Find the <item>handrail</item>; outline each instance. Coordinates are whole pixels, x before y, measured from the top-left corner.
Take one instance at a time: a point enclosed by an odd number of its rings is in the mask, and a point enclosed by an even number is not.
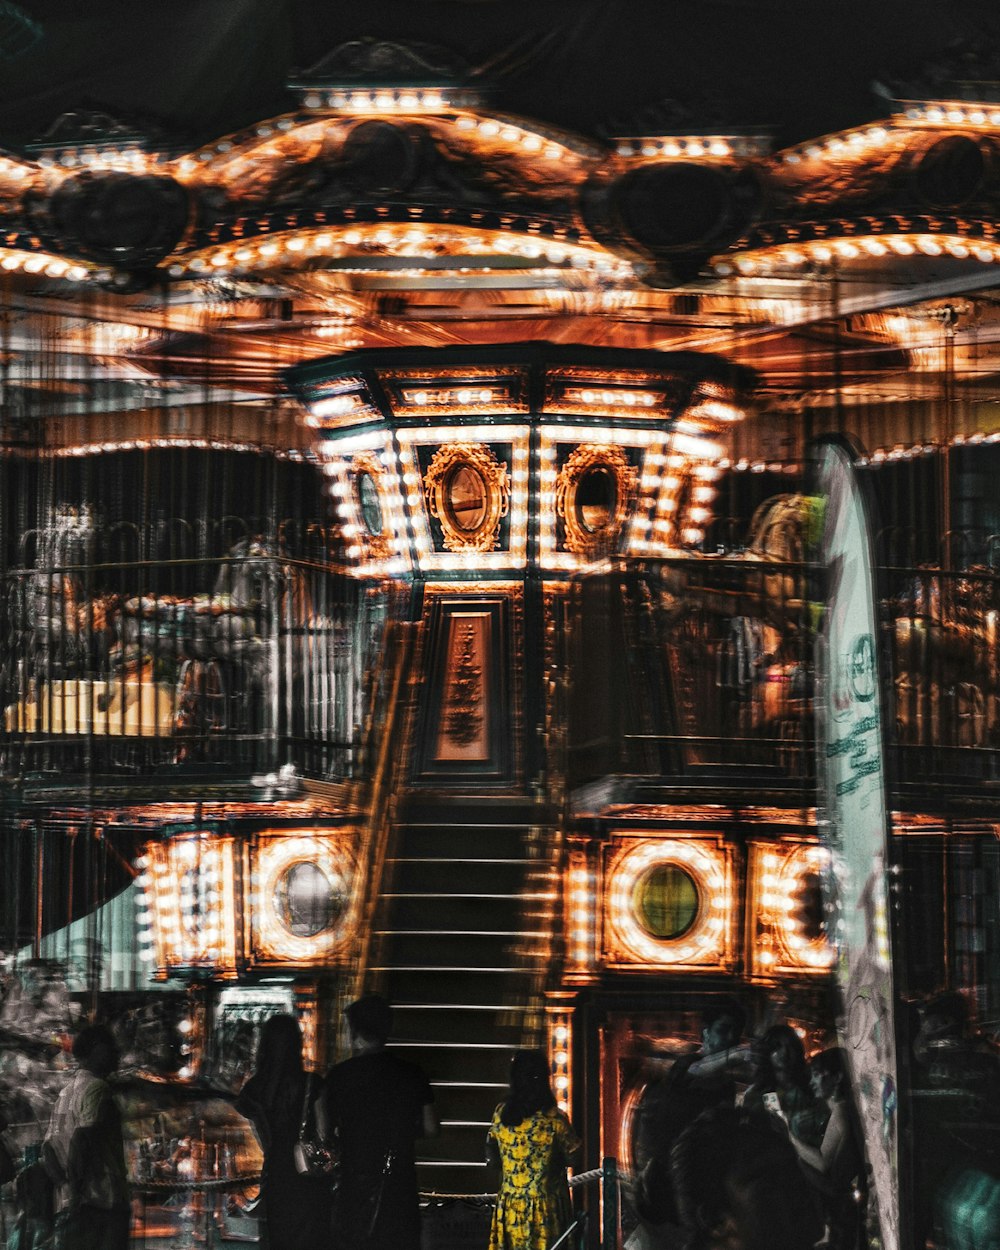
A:
[[[356,808],[367,812],[361,854],[365,867],[360,876],[364,892],[358,930],[358,951],[353,980],[352,998],[362,993],[379,895],[377,887],[383,872],[395,793],[395,782],[401,754],[396,748],[406,719],[406,705],[402,695],[410,663],[417,626],[410,623],[396,622],[387,630],[386,645],[396,651],[388,694],[384,703],[384,718],[380,725],[378,715],[373,711],[370,733],[380,735],[378,754],[364,805],[357,804],[361,794],[354,795]],[[377,708],[378,702],[375,698],[372,708]]]
[[[604,1157],[601,1166],[569,1177],[568,1185],[571,1190],[599,1182],[602,1214],[602,1230],[600,1250],[616,1250],[618,1242],[619,1206],[619,1175],[616,1157]],[[497,1195],[493,1193],[474,1194],[440,1193],[432,1191],[422,1191],[419,1195],[421,1200],[429,1203],[458,1202],[483,1207],[495,1206]],[[586,1227],[588,1213],[582,1212],[560,1236],[550,1250],[556,1250],[577,1228]]]

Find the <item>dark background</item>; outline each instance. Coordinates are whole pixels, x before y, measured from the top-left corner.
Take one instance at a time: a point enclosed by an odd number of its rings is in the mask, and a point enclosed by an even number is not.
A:
[[[968,78],[1000,80],[1000,68],[989,72],[1000,38],[1000,11],[992,0],[573,0],[202,0],[27,0],[0,4],[0,141],[12,146],[40,137],[59,114],[83,107],[101,107],[124,118],[156,121],[179,141],[201,142],[289,108],[288,75],[314,65],[340,44],[364,38],[433,44],[470,65],[475,82],[491,83],[494,106],[589,134],[655,131],[666,101],[678,101],[706,121],[771,130],[780,146],[887,115],[890,106],[872,90],[872,81],[911,80],[962,41]],[[27,49],[17,14],[28,14],[41,30]]]

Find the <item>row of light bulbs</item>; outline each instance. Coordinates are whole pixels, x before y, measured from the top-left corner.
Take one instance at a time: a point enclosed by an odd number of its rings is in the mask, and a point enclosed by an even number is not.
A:
[[[758,157],[766,154],[769,146],[766,139],[761,136],[748,136],[742,137],[698,135],[694,136],[641,136],[615,139],[615,150],[617,155],[628,158],[643,157],[662,159],[699,159],[710,158],[725,159]]]
[[[440,445],[454,438],[454,427],[400,431],[398,458],[385,434],[377,431],[335,441],[325,471],[331,478],[330,490],[344,535],[351,540],[346,553],[351,560],[362,561],[366,552],[351,476],[351,461],[356,454],[374,449],[387,472],[382,477],[392,555],[388,564],[365,562],[356,570],[360,574],[406,571],[406,515],[414,526],[414,541],[423,569],[445,571],[522,567],[526,558],[529,517],[527,512],[529,455],[527,426],[487,426],[462,428],[462,440],[478,443],[503,442],[511,444],[511,514],[509,550],[502,552],[436,552],[423,507],[422,479],[416,457],[417,445]],[[670,455],[656,431],[543,426],[539,447],[539,560],[544,567],[570,570],[582,563],[574,553],[558,551],[555,513],[558,447],[567,443],[636,446],[643,450],[640,505],[633,518],[629,544],[635,552],[648,555],[671,545],[678,535],[683,543],[695,545],[704,538],[704,527],[710,519],[720,469],[713,462],[720,448],[716,443],[681,434],[669,436]],[[677,517],[679,493],[687,476],[692,479],[687,510]],[[397,469],[401,474],[406,502],[396,487]]]
[[[600,963],[607,960],[656,967],[668,966],[680,969],[731,969],[733,962],[732,931],[736,918],[736,871],[732,850],[718,836],[672,835],[668,837],[622,839],[611,853],[607,867],[599,875],[592,851],[574,849],[569,852],[566,882],[566,969],[571,976],[588,978]],[[747,914],[760,920],[746,964],[751,973],[765,978],[780,974],[823,974],[831,968],[836,954],[826,939],[804,934],[794,912],[796,900],[792,897],[805,872],[825,872],[830,857],[819,844],[774,842],[749,846],[751,893]],[[656,938],[644,928],[635,912],[636,891],[645,874],[661,865],[677,866],[691,877],[698,895],[697,914],[688,929],[675,938]]]
[[[167,270],[172,278],[283,267],[299,261],[346,257],[360,263],[353,249],[363,248],[373,255],[411,256],[416,261],[450,255],[458,260],[506,254],[559,270],[566,267],[611,278],[627,279],[633,272],[631,265],[600,250],[568,242],[469,228],[410,222],[359,224],[334,231],[330,227],[301,229],[262,236],[253,242],[241,240],[213,250],[207,249],[173,262]],[[355,271],[366,272],[366,266],[356,262]],[[424,272],[418,265],[412,272]]]
[[[920,255],[935,257],[947,255],[960,260],[970,259],[984,263],[1000,262],[1000,243],[967,239],[960,236],[928,233],[919,234],[873,235],[782,244],[717,258],[713,264],[714,272],[720,276],[763,276],[784,270],[859,258],[908,257]]]

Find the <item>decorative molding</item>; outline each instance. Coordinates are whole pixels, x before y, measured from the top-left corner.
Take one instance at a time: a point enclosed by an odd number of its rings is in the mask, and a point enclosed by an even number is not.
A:
[[[385,470],[377,455],[369,451],[362,451],[352,456],[349,472],[352,485],[352,498],[357,517],[358,531],[369,559],[376,560],[390,559],[392,553],[392,532],[388,524],[389,510],[385,492]],[[382,527],[379,533],[373,533],[367,522],[360,493],[363,475],[368,475],[375,484],[381,517]]]
[[[629,510],[637,482],[637,472],[621,449],[611,444],[584,444],[573,450],[561,468],[556,483],[555,511],[565,526],[563,549],[582,555],[604,550],[619,533]],[[608,519],[601,525],[591,528],[581,518],[578,497],[580,487],[588,473],[602,469],[614,480],[615,497]]]
[[[468,75],[469,67],[452,53],[429,44],[396,42],[367,37],[340,44],[290,82],[293,89],[306,85],[377,84],[391,83],[414,86],[432,82],[442,86],[462,80]]]
[[[440,522],[444,547],[450,551],[487,552],[498,549],[500,522],[509,512],[511,483],[506,463],[501,463],[490,449],[482,444],[458,443],[439,447],[425,474],[424,489],[430,515]],[[484,496],[481,502],[482,516],[474,525],[466,528],[458,520],[452,495],[458,476],[464,469],[482,480]]]

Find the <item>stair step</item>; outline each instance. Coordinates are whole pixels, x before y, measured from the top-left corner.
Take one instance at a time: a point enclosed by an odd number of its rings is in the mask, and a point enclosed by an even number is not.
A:
[[[402,1053],[420,1066],[432,1084],[452,1079],[459,1070],[471,1086],[479,1084],[500,1085],[498,1097],[487,1096],[476,1108],[477,1113],[492,1109],[501,1098],[508,1085],[511,1056],[518,1047],[520,1039],[512,1037],[507,1048],[490,1049],[468,1048],[407,1048]],[[438,1114],[443,1107],[453,1110],[459,1105],[467,1105],[467,1100],[456,1101],[442,1092],[438,1098]]]
[[[545,914],[542,910],[543,906],[551,906],[551,900],[536,900],[526,909],[519,897],[507,895],[470,899],[456,895],[408,895],[381,896],[383,903],[389,906],[389,923],[379,925],[392,931],[438,927],[473,933],[519,928],[523,923],[529,927]],[[535,909],[535,915],[530,915],[531,907]]]
[[[484,1161],[484,1148],[486,1132],[486,1126],[475,1125],[461,1128],[443,1128],[437,1137],[422,1140],[419,1144],[419,1157],[423,1162],[436,1161],[448,1162],[465,1161]]]
[[[515,1008],[508,1011],[469,1012],[467,1008],[447,1013],[440,1012],[420,1012],[398,1017],[394,1035],[397,1041],[418,1045],[435,1045],[449,1042],[457,1048],[493,1042],[507,1043],[516,1038],[523,1026],[523,1010]]]
[[[442,1003],[457,1005],[467,1004],[494,1004],[498,999],[521,1003],[534,971],[528,968],[443,968],[439,970],[418,966],[392,966],[372,970],[386,975],[385,993],[392,1003],[423,1002],[430,998]]]
[[[414,1003],[395,1003],[394,1010],[419,1012],[428,1011],[452,1012],[463,1011],[504,1013],[512,1011],[525,1011],[524,1007],[512,1007],[508,1004],[473,1004],[457,1002],[453,1003]]]
[[[526,863],[519,861],[430,859],[424,858],[419,860],[395,860],[389,878],[392,894],[444,894],[470,896],[485,894],[490,896],[507,895],[524,897]],[[545,892],[545,883],[532,883],[534,893]]]
[[[505,808],[481,796],[481,801],[462,800],[467,820],[455,820],[456,809],[432,801],[408,812],[414,818],[397,826],[378,901],[373,964],[369,970],[398,1010],[392,1048],[419,1064],[432,1083],[441,1133],[418,1145],[419,1184],[424,1192],[468,1194],[485,1192],[487,1185],[483,1154],[485,1134],[496,1107],[507,1093],[511,1056],[521,1043],[538,960],[547,958],[559,893],[544,861],[525,856],[530,822],[548,819],[521,800]]]
[[[550,944],[546,934],[517,934],[491,929],[482,934],[453,932],[444,934],[405,933],[381,935],[376,950],[391,950],[394,965],[403,965],[407,968],[441,968],[446,965],[461,963],[468,968],[472,966],[490,968],[501,965],[514,966],[521,953],[543,954]]]
[[[397,844],[397,854],[401,856],[413,854],[434,858],[460,856],[467,859],[486,858],[507,854],[516,857],[523,851],[525,836],[524,826],[448,827],[436,824],[423,826],[409,826],[403,830]]]
[[[524,968],[512,967],[508,965],[491,966],[419,965],[394,964],[379,966],[372,966],[371,971],[379,973],[420,973],[457,974],[524,975],[534,970]]]

